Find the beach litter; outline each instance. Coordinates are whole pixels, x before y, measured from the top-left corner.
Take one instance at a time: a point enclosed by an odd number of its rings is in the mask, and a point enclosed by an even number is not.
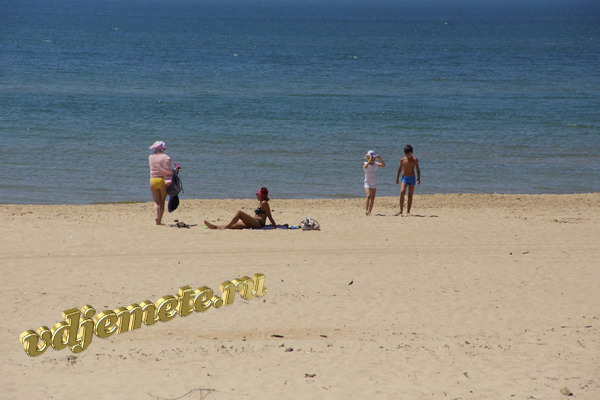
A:
[[[199,400],[205,400],[213,397],[212,393],[217,391],[215,389],[201,388],[195,388],[182,395],[174,398],[165,398],[154,395],[148,392],[147,394],[152,397],[153,397],[157,400],[178,400],[186,398],[191,400],[194,393],[198,395],[193,397]],[[208,377],[213,375],[207,374]]]
[[[193,226],[197,226],[197,224],[186,224],[185,222],[177,220],[174,220],[175,224],[171,224],[169,225],[170,227],[185,228],[189,229]]]
[[[564,388],[560,389],[561,394],[565,395],[566,396],[574,396],[573,392],[572,392],[566,387],[562,387]]]
[[[311,216],[307,216],[304,220],[299,223],[298,226],[300,226],[303,231],[314,230],[320,230],[320,223],[311,217]]]

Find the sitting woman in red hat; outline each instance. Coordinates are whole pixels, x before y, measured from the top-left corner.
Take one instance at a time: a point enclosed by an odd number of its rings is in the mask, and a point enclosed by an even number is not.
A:
[[[257,228],[263,228],[266,224],[266,219],[268,218],[274,228],[278,228],[271,214],[271,211],[269,205],[268,190],[266,187],[262,187],[257,191],[256,196],[259,202],[259,207],[254,210],[255,215],[252,216],[240,210],[238,210],[232,220],[228,224],[217,226],[205,220],[204,223],[209,229],[234,229]]]

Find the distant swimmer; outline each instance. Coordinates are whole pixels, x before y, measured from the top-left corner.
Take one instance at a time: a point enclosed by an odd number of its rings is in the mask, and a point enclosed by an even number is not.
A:
[[[401,159],[396,178],[396,184],[399,184],[400,175],[401,177],[400,197],[399,204],[399,212],[395,215],[403,215],[404,198],[407,187],[408,189],[408,196],[407,211],[406,215],[409,216],[411,211],[412,201],[415,184],[420,184],[420,171],[418,158],[413,157],[413,149],[411,145],[407,145],[404,149],[405,157]],[[416,172],[416,178],[415,175],[415,170]]]
[[[365,173],[364,184],[364,188],[366,196],[365,211],[365,215],[371,215],[372,210],[376,194],[376,175],[377,169],[385,166],[384,160],[375,151],[371,150],[363,157],[367,160],[363,163],[364,175]]]

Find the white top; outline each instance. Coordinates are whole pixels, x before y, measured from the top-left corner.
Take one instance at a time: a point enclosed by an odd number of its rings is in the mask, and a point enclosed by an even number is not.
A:
[[[376,188],[376,174],[377,170],[380,165],[376,162],[372,164],[370,164],[365,168],[364,168],[367,163],[368,162],[364,162],[363,165],[364,173],[365,171],[364,187],[369,188]]]

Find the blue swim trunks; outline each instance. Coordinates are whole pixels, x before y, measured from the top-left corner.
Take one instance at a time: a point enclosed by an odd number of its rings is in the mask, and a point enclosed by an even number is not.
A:
[[[402,178],[402,182],[412,186],[416,185],[416,177],[414,176],[403,176]]]

